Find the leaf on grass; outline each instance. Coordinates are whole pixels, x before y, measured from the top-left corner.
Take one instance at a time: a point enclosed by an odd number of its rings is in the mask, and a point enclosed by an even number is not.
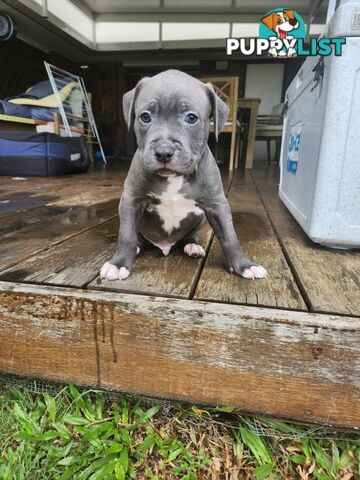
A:
[[[339,460],[339,462],[340,468],[344,469],[350,467],[352,463],[352,460],[348,452],[349,451],[344,450],[341,454]]]
[[[148,450],[154,446],[156,442],[156,438],[154,434],[149,434],[140,445],[140,447],[139,447],[141,451],[145,451]]]
[[[340,457],[339,450],[337,446],[335,441],[332,441],[332,466],[333,472],[336,476],[339,473],[340,469]]]
[[[231,413],[235,410],[235,407],[230,405],[226,406],[214,407],[213,408],[209,407],[208,408],[207,410],[212,412],[216,412]]]
[[[67,456],[69,457],[65,457],[59,461],[58,462],[57,464],[60,465],[65,466],[69,466],[74,464],[82,460],[80,458],[76,456]]]
[[[323,470],[329,474],[331,474],[332,470],[332,466],[329,461],[328,457],[321,446],[316,442],[312,442],[312,448],[315,455],[315,458],[317,463]]]
[[[67,427],[64,425],[60,423],[53,423],[53,425],[52,425],[56,430],[61,438],[70,440],[71,438],[71,434]]]
[[[301,426],[297,426],[286,423],[279,420],[269,419],[261,419],[262,424],[263,423],[269,427],[284,433],[299,433],[303,432],[303,428]]]
[[[136,428],[140,425],[145,423],[159,411],[161,407],[160,405],[155,405],[144,413],[141,413],[140,417],[138,418],[134,424],[129,427],[132,430]]]
[[[170,452],[170,453],[167,459],[167,462],[171,462],[177,458],[183,451],[183,448],[179,448]]]
[[[44,395],[44,399],[46,406],[46,407],[50,422],[55,422],[56,418],[57,408],[56,402],[54,398],[48,394],[46,394]]]
[[[126,448],[123,448],[120,453],[118,463],[122,466],[125,473],[127,473],[129,466],[129,459],[128,452]]]
[[[264,464],[254,469],[253,473],[257,479],[258,480],[263,480],[267,478],[272,472],[274,465],[273,463],[268,463],[270,464]]]
[[[306,457],[302,455],[291,455],[290,458],[291,461],[297,464],[304,465],[306,462]]]
[[[47,441],[51,440],[60,436],[58,431],[54,430],[50,430],[42,434],[29,434],[25,432],[20,432],[14,436],[19,440],[42,441]]]
[[[82,425],[88,425],[90,421],[85,418],[72,415],[65,415],[63,418],[64,423],[81,426]]]
[[[25,431],[30,434],[36,434],[37,430],[36,425],[32,420],[23,410],[17,402],[15,402],[14,405],[14,413],[15,417]]]
[[[317,468],[315,468],[313,473],[314,477],[318,480],[333,480],[334,477],[330,476],[326,474],[322,471]]]
[[[263,440],[258,436],[253,433],[247,429],[243,427],[240,428],[241,436],[243,441],[248,447],[254,455],[259,462],[260,463],[271,464],[272,460],[268,450]]]
[[[123,466],[119,463],[121,462],[116,462],[115,467],[115,474],[116,480],[125,480],[126,476]]]

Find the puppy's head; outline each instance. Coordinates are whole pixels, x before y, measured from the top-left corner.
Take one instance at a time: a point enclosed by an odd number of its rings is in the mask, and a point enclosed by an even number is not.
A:
[[[291,31],[299,27],[299,23],[295,18],[293,10],[285,10],[278,12],[273,12],[266,16],[260,20],[270,29],[277,33],[278,37],[281,39],[286,38],[287,34]]]
[[[135,88],[124,95],[123,102],[123,108],[126,122],[129,130],[133,123],[139,149],[140,160],[147,171],[159,173],[164,175],[174,173],[187,175],[195,171],[205,149],[209,135],[210,117],[214,119],[215,135],[219,134],[225,123],[228,115],[228,107],[215,93],[211,84],[205,84],[181,71],[169,70],[150,78],[145,78],[140,81]]]

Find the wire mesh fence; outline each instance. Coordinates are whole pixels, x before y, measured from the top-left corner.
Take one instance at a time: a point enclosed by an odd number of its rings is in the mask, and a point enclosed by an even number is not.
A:
[[[198,411],[208,413],[209,409],[210,414],[202,415],[196,414],[181,420],[185,423],[200,426],[214,424],[237,430],[245,426],[253,433],[262,437],[271,437],[278,440],[295,440],[304,438],[327,439],[353,440],[358,437],[356,433],[336,430],[326,425],[294,425],[265,418],[261,418],[242,415],[235,410],[228,414],[224,413],[221,408],[217,409],[205,406],[203,410],[195,408]],[[79,387],[81,393],[93,395],[100,394],[110,401],[118,401],[122,396],[126,395],[141,403],[145,408],[150,408],[156,405],[160,406],[159,414],[168,419],[175,415],[179,408],[179,403],[164,399],[132,394],[99,388]],[[16,389],[21,389],[33,395],[58,395],[67,385],[5,374],[0,376],[0,389],[11,386]]]

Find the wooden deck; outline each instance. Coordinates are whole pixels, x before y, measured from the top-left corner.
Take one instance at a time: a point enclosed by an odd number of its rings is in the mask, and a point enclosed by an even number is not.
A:
[[[243,411],[307,422],[319,422],[349,428],[360,428],[360,256],[358,252],[328,250],[311,242],[277,198],[278,173],[276,167],[238,174],[231,180],[224,175],[224,182],[233,214],[235,226],[244,250],[268,269],[269,278],[258,281],[249,281],[227,273],[219,245],[208,225],[202,228],[201,241],[207,252],[206,259],[188,258],[178,250],[163,258],[152,248],[138,258],[134,271],[127,281],[100,281],[98,274],[100,265],[111,256],[115,246],[118,223],[117,208],[126,169],[108,169],[80,175],[55,178],[28,178],[23,181],[0,176],[0,370],[5,372],[117,389],[135,393],[213,404],[232,404]]]

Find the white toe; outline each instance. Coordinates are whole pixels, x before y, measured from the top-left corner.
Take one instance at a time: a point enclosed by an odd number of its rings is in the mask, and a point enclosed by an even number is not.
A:
[[[130,272],[126,267],[121,267],[118,272],[118,277],[120,280],[124,280],[125,279],[129,276]]]
[[[101,278],[109,280],[116,280],[118,277],[118,270],[116,266],[111,264],[110,262],[106,262],[101,269],[100,274]]]
[[[247,268],[242,271],[241,276],[248,279],[253,279],[255,278],[253,273],[250,268]]]
[[[244,270],[241,275],[243,277],[248,279],[263,278],[267,277],[268,273],[267,273],[266,269],[259,265],[255,266],[252,266],[248,268],[244,269]]]
[[[121,267],[119,270],[114,264],[113,266],[110,262],[106,262],[102,267],[100,271],[100,277],[107,280],[111,281],[119,279],[121,280],[125,279],[129,276],[130,272],[129,271],[126,267]]]
[[[110,265],[109,261],[108,263],[107,261],[101,268],[100,272],[100,276],[101,278],[105,278]]]
[[[253,273],[255,278],[263,278],[267,277],[268,274],[265,268],[260,265],[256,265],[258,266],[254,266],[250,267],[250,268]]]
[[[194,243],[188,243],[190,244],[186,244],[184,248],[184,254],[185,252],[188,256],[197,257],[203,257],[205,256],[205,252],[202,246]]]

